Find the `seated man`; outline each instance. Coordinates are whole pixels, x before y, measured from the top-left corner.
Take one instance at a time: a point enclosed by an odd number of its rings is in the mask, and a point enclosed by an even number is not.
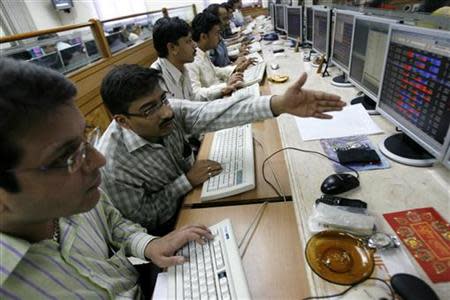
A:
[[[230,53],[223,38],[223,33],[226,29],[228,25],[229,21],[228,16],[228,12],[226,8],[218,4],[211,4],[204,10],[214,15],[219,19],[221,23],[221,27],[220,40],[217,48],[210,50],[210,58],[214,65],[218,67],[224,67],[232,64],[231,55],[235,58],[239,55],[241,50],[246,51],[246,46],[242,49],[238,48],[240,47],[233,48]],[[244,70],[251,64],[251,60],[249,60],[244,57],[237,59],[236,63],[240,69]]]
[[[224,67],[215,67],[211,61],[207,52],[218,47],[220,39],[220,20],[215,16],[206,12],[197,14],[192,23],[193,38],[197,45],[196,55],[193,63],[186,64],[191,79],[192,87],[194,92],[195,100],[202,101],[208,101],[224,97],[228,95],[241,86],[243,79],[242,71],[244,70],[232,65]]]
[[[285,112],[304,117],[329,117],[322,112],[341,109],[344,103],[336,96],[320,92],[305,90],[301,88],[306,79],[306,74],[282,96],[262,96],[257,99],[249,98],[243,100],[223,99],[210,102],[198,102],[173,99],[169,101],[159,85],[160,76],[158,71],[135,65],[123,65],[115,68],[104,79],[101,89],[102,98],[114,118],[99,143],[99,149],[107,158],[106,166],[101,170],[104,177],[102,186],[110,196],[113,203],[126,217],[152,230],[170,230],[174,223],[183,197],[193,188],[200,185],[210,177],[221,173],[221,166],[216,162],[205,160],[195,161],[185,137],[188,134],[197,134],[245,124],[279,115]]]
[[[242,0],[228,0],[228,3],[233,6],[234,9],[232,21],[237,27],[243,26],[245,22],[244,17],[241,11],[240,10],[242,7]]]
[[[183,20],[177,17],[173,18],[160,18],[155,24],[153,31],[153,43],[159,57],[150,67],[159,70],[164,80],[164,89],[171,94],[171,98],[185,99],[194,100],[194,95],[189,74],[185,67],[185,63],[190,63],[194,61],[196,43],[192,40],[191,27]]]
[[[0,261],[1,265],[0,294],[3,299],[112,299],[121,298],[138,299],[143,295],[139,283],[146,287],[150,285],[150,281],[140,282],[138,272],[128,260],[127,255],[149,260],[161,267],[183,263],[185,258],[172,255],[191,239],[203,243],[202,239],[212,237],[205,226],[190,226],[158,239],[146,233],[142,227],[125,219],[100,190],[101,176],[99,170],[105,163],[104,157],[91,146],[84,136],[86,125],[83,117],[74,101],[76,90],[73,84],[60,73],[30,63],[0,58]]]

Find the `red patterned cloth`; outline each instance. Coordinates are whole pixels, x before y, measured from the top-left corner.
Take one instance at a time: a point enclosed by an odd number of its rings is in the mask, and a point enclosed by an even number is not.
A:
[[[450,282],[450,226],[448,222],[442,218],[442,216],[431,207],[416,209],[384,214],[384,217],[400,238],[414,257],[434,283],[443,282]]]

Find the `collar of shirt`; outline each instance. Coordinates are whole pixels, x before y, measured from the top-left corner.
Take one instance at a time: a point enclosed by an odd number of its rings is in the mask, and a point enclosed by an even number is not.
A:
[[[146,145],[154,145],[149,142],[138,135],[133,131],[126,128],[124,128],[114,120],[112,122],[113,131],[120,132],[123,137],[123,141],[129,153],[130,152],[131,153],[136,150]]]
[[[162,68],[166,68],[170,76],[173,78],[174,82],[179,83],[182,77],[185,76],[185,68],[181,73],[179,69],[178,69],[168,60],[164,58],[158,58],[160,64]]]
[[[3,286],[3,284],[23,258],[29,249],[30,249],[31,245],[28,241],[18,238],[2,233],[0,233],[0,251],[1,263],[0,282],[0,286]]]

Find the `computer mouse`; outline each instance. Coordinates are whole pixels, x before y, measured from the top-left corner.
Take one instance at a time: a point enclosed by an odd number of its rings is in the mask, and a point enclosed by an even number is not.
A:
[[[340,174],[333,174],[327,177],[323,182],[321,186],[321,191],[325,194],[329,194],[334,195],[346,192],[355,188],[360,185],[358,178],[351,174],[344,173]]]
[[[399,273],[391,277],[391,285],[394,290],[402,299],[407,300],[421,300],[425,299],[430,300],[439,300],[439,299],[435,292],[431,288],[428,284],[421,279],[415,276],[409,274],[403,273]]]
[[[280,67],[279,66],[277,63],[273,63],[269,66],[271,66],[271,69],[276,70]]]

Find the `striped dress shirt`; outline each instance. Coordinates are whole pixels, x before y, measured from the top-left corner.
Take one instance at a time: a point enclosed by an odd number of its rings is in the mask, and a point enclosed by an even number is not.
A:
[[[222,97],[222,93],[221,90],[227,86],[228,79],[233,72],[236,66],[231,65],[224,67],[217,67],[213,65],[208,54],[197,47],[194,62],[185,65],[189,73],[195,98],[198,101],[210,101]]]
[[[186,154],[186,134],[197,134],[245,124],[251,122],[268,118],[273,116],[270,106],[270,96],[264,96],[257,99],[250,98],[242,100],[222,99],[210,102],[200,102],[171,99],[170,104],[174,112],[174,128],[170,134],[162,138],[162,144],[152,143],[140,137],[132,131],[122,127],[114,120],[109,126],[100,140],[98,149],[106,158],[106,165],[101,169],[103,177],[102,185],[114,204],[126,218],[142,225],[151,231],[172,218],[176,213],[181,198],[190,191],[192,187],[185,174],[189,171],[195,161],[192,153]]]
[[[144,251],[146,246],[154,237],[148,235],[142,227],[123,218],[119,211],[110,203],[104,193],[95,208],[85,213],[59,219],[60,233],[60,243],[55,242],[51,239],[44,240],[37,243],[30,243],[21,239],[0,232],[0,299],[139,299],[141,295],[141,288],[137,285],[138,273],[128,260],[126,256],[134,256],[145,260]]]

